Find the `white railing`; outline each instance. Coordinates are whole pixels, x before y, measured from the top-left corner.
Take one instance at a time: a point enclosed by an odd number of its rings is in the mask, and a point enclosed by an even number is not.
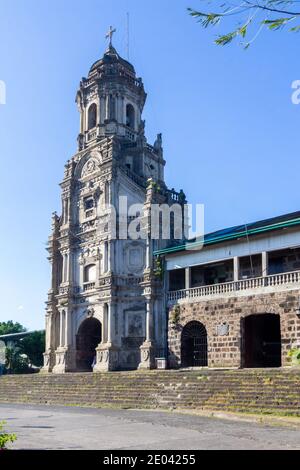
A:
[[[296,271],[261,277],[253,278],[230,282],[219,284],[210,285],[191,288],[168,292],[167,297],[168,301],[173,302],[183,299],[190,299],[209,296],[212,295],[220,295],[244,290],[260,288],[262,287],[277,286],[288,284],[300,283],[300,271]]]
[[[114,277],[115,283],[119,286],[126,286],[124,287],[130,286],[137,286],[144,281],[144,277],[128,276],[130,277],[122,276],[116,276]]]
[[[83,291],[85,292],[95,289],[95,282],[88,282],[90,283],[85,283],[83,286]]]
[[[97,129],[94,129],[90,131],[87,134],[87,142],[88,142],[96,138],[98,134],[96,133],[98,132]]]

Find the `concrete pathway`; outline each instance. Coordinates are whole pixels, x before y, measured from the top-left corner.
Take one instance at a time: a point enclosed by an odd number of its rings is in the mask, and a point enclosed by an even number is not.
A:
[[[223,449],[300,449],[300,430],[291,426],[282,426],[230,420],[175,413],[126,410],[119,410],[18,405],[0,405],[0,420],[7,421],[6,430],[17,434],[18,439],[12,448],[19,449],[124,449],[166,450]]]

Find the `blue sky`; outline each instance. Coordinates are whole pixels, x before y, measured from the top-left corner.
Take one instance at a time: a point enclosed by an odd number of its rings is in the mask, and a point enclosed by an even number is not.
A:
[[[87,75],[90,65],[103,54],[106,46],[105,35],[110,23],[118,29],[114,43],[120,54],[126,57],[126,12],[130,12],[130,60],[143,78],[148,97],[145,112],[147,136],[152,143],[158,131],[163,133],[166,166],[166,179],[169,186],[184,189],[191,203],[205,203],[207,231],[299,210],[299,139],[300,107],[291,103],[291,82],[300,78],[299,61],[299,35],[264,32],[247,52],[237,45],[222,48],[212,45],[216,30],[203,30],[186,12],[186,6],[199,6],[199,0],[30,0],[0,0],[0,79],[6,82],[8,104],[0,106],[0,152],[2,173],[0,216],[2,221],[0,267],[1,304],[0,321],[12,320],[19,321],[29,328],[41,328],[44,324],[44,304],[49,286],[49,270],[45,248],[50,229],[51,211],[60,210],[60,194],[58,184],[62,180],[65,162],[75,153],[79,118],[74,100],[80,78]]]

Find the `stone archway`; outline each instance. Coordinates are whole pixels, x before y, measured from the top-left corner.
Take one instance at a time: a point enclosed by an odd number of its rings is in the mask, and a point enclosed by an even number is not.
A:
[[[181,336],[181,363],[182,367],[204,367],[208,365],[208,359],[207,332],[205,326],[201,323],[197,321],[191,321],[183,328]]]
[[[92,370],[92,364],[96,354],[96,348],[102,340],[102,326],[100,321],[94,318],[88,318],[83,321],[78,330],[76,338],[77,362],[77,370],[90,371]]]
[[[247,316],[243,320],[243,359],[244,367],[249,368],[280,367],[281,365],[281,341],[280,320],[280,316],[275,314],[266,313],[264,314],[255,314]]]

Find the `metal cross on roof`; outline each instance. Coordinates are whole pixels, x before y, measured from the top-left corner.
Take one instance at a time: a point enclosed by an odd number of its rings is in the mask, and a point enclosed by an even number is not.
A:
[[[116,29],[114,29],[111,25],[110,28],[107,34],[106,35],[107,40],[109,37],[109,44],[111,47],[112,43],[112,39],[113,35],[116,31]]]

